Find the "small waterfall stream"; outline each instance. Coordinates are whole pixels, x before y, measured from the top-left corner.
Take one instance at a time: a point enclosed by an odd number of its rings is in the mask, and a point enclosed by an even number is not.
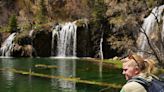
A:
[[[103,45],[103,32],[100,40],[100,57],[102,61],[104,59],[102,45],[103,47],[102,43]]]
[[[32,29],[31,31],[30,29],[29,36],[32,37],[34,30]]]
[[[16,33],[12,33],[4,42],[2,45],[2,47],[0,48],[2,55],[1,56],[9,57],[10,55],[10,53],[12,49],[14,44],[13,45],[13,41],[16,35]]]
[[[164,5],[163,5],[159,7],[155,7],[152,11],[150,15],[146,18],[145,19],[141,29],[139,29],[143,32],[146,32],[144,33],[146,34],[140,33],[139,37],[138,38],[138,46],[139,50],[138,54],[142,55],[143,57],[144,52],[148,50],[149,47],[146,36],[145,35],[145,34],[149,37],[149,39],[151,34],[154,30],[155,32],[155,27],[157,24],[157,19],[159,23],[161,20],[162,14],[163,8],[164,10]],[[162,33],[164,33],[163,31]]]
[[[100,41],[100,53],[99,51],[100,55],[101,61],[99,65],[99,75],[101,79],[102,77],[103,65],[102,59],[103,60],[104,59],[103,54],[102,43],[103,45],[103,33],[102,33]]]

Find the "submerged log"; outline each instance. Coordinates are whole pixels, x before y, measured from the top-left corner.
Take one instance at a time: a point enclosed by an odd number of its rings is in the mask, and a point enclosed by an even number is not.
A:
[[[105,86],[119,89],[123,86],[122,85],[118,85],[113,83],[114,84],[110,83],[102,82],[93,81],[85,80],[81,80],[80,78],[72,77],[56,76],[55,76],[44,74],[32,72],[31,70],[27,71],[18,70],[13,68],[1,68],[0,71],[8,71],[19,74],[28,75],[39,77],[48,78],[56,79],[60,79],[68,81],[76,82],[77,83],[92,84],[92,85]]]
[[[35,67],[38,68],[58,68],[58,66],[52,65],[40,64],[36,64]]]

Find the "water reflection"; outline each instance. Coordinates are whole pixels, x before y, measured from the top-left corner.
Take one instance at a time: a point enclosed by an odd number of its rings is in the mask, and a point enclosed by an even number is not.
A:
[[[56,59],[48,58],[30,58],[32,59],[26,58],[4,58],[0,58],[0,67],[1,69],[6,68],[12,68],[21,71],[36,73],[40,74],[47,75],[46,77],[30,75],[29,74],[15,73],[12,71],[7,71],[1,70],[0,73],[0,92],[100,92],[98,91],[104,88],[104,86],[94,85],[89,84],[85,83],[76,83],[72,81],[68,81],[68,80],[64,78],[80,78],[80,80],[94,81],[99,82],[108,82],[110,83],[114,80],[120,80],[122,77],[119,75],[114,77],[113,78],[111,74],[115,74],[117,73],[122,74],[115,70],[106,70],[106,68],[103,68],[102,75],[102,79],[99,75],[99,66],[93,62],[87,62],[83,60],[77,59],[69,59],[63,58],[65,59],[60,58]],[[61,76],[60,80],[59,77],[55,78],[56,77],[52,78],[48,76]],[[112,80],[108,80],[111,76]],[[41,65],[37,68],[36,65]],[[111,91],[109,92],[113,92],[115,91]]]
[[[7,88],[11,88],[13,86],[14,74],[13,72],[9,71],[2,71],[2,76],[3,78],[6,82]],[[1,64],[3,68],[13,68],[14,66],[13,60],[12,62],[11,59],[3,58],[5,59],[1,59],[2,63],[3,64]]]
[[[57,63],[58,68],[56,70],[52,69],[51,72],[52,75],[58,75],[58,76],[71,78],[76,76],[76,61],[74,60],[70,60],[70,61],[63,59],[59,59],[58,58]],[[54,88],[54,90],[57,86],[57,88],[61,88],[65,90],[70,91],[70,92],[75,91],[76,87],[76,83],[75,82],[59,79],[51,79],[51,84]]]

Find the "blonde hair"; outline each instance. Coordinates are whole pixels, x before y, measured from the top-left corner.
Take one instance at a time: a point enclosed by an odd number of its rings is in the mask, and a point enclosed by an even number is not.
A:
[[[141,72],[150,74],[154,73],[156,69],[155,66],[156,64],[154,60],[150,59],[145,59],[139,55],[135,54],[131,55],[129,55],[129,56],[121,60],[122,61],[124,62],[122,63],[129,62],[129,65],[134,66],[136,66]]]
[[[148,67],[146,68],[146,72],[149,73],[155,73],[157,69],[155,66],[156,66],[156,62],[154,60],[150,59],[145,59],[146,64],[147,62]]]

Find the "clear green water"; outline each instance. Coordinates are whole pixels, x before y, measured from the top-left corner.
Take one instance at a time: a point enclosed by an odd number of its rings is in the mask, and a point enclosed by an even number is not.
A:
[[[109,66],[102,67],[102,72],[99,72],[99,64],[90,61],[85,59],[70,59],[62,58],[58,59],[54,58],[0,58],[0,68],[2,69],[6,68],[20,70],[25,71],[29,71],[37,73],[55,76],[62,76],[65,78],[79,78],[82,80],[101,82],[120,84],[124,84],[124,79],[122,75],[121,74],[121,70],[108,67]],[[119,92],[120,89],[111,88],[106,86],[102,86],[94,84],[78,83],[71,81],[59,79],[52,78],[38,77],[39,76],[26,75],[15,73],[11,71],[5,71],[1,70],[0,73],[0,92],[99,92],[102,90],[107,88],[107,90],[101,92]],[[57,68],[49,67],[47,66],[55,66]],[[42,66],[42,65],[46,65],[46,66]]]

